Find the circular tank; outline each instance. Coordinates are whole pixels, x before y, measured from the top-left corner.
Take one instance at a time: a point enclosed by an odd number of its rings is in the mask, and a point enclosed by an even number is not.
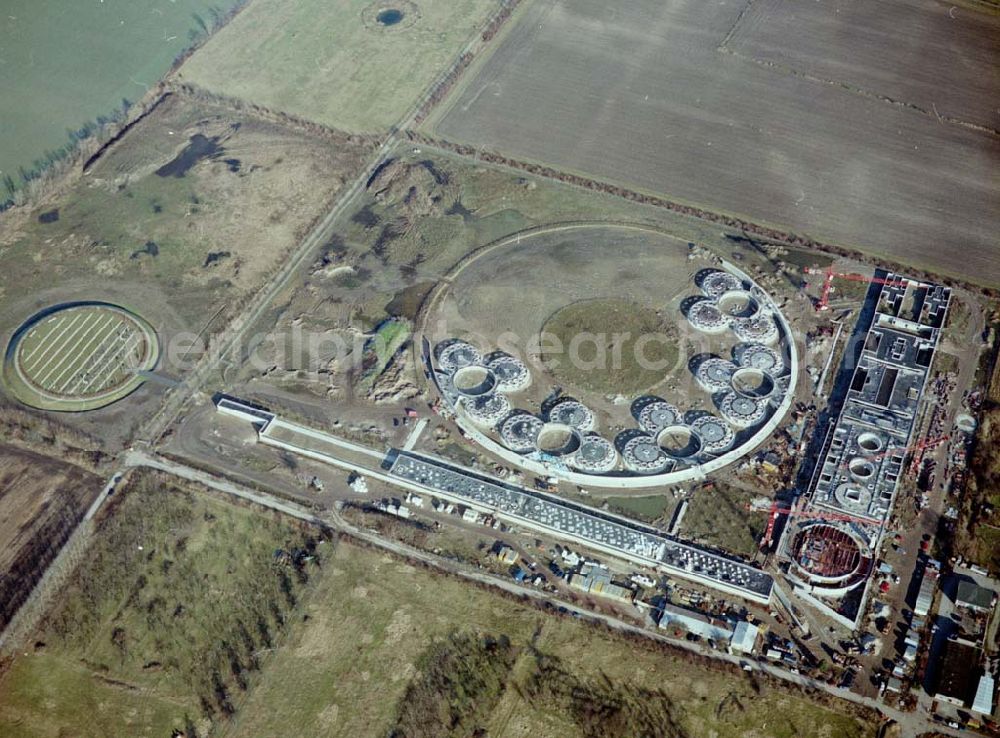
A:
[[[511,412],[511,404],[503,394],[492,394],[471,398],[466,398],[464,406],[469,417],[478,424],[485,427],[493,427]]]
[[[733,354],[735,362],[742,367],[752,367],[768,373],[774,376],[780,376],[784,370],[784,363],[778,352],[771,348],[762,344],[742,343],[734,347]]]
[[[765,399],[771,396],[775,390],[775,383],[772,377],[762,370],[751,367],[740,367],[732,374],[732,389],[742,396],[754,399]]]
[[[725,395],[720,403],[719,408],[723,416],[729,423],[738,428],[748,428],[758,424],[765,418],[767,410],[767,402],[739,395],[735,392],[730,392]]]
[[[698,330],[706,333],[715,334],[721,333],[727,330],[729,326],[729,319],[723,315],[714,301],[708,300],[703,300],[694,304],[687,312],[687,318],[691,325]]]
[[[737,369],[736,365],[731,362],[721,358],[713,357],[702,362],[695,371],[696,380],[708,392],[717,392],[731,389],[732,378]]]
[[[735,440],[735,434],[731,427],[720,418],[710,415],[698,417],[691,425],[692,429],[702,442],[703,451],[713,454],[720,454],[731,448]]]
[[[760,305],[750,292],[743,290],[731,290],[718,297],[716,304],[721,313],[732,318],[747,319],[756,316],[760,311]]]
[[[727,292],[742,289],[743,285],[740,279],[731,273],[719,270],[715,270],[707,274],[702,277],[700,287],[705,295],[712,298],[716,298]]]
[[[518,412],[505,419],[500,427],[500,433],[501,439],[506,447],[518,453],[528,453],[535,450],[538,436],[544,424],[540,418],[525,412]]]
[[[538,434],[536,444],[538,451],[551,456],[561,457],[575,453],[581,446],[581,437],[577,429],[565,424],[549,422],[542,426]]]
[[[662,400],[657,400],[646,405],[639,413],[639,424],[646,432],[655,433],[669,425],[675,424],[681,419],[682,415],[678,408]]]
[[[439,345],[438,356],[439,367],[447,372],[453,372],[460,368],[481,363],[482,359],[482,353],[469,343],[462,341],[454,341],[442,346]]]
[[[866,483],[875,475],[876,469],[875,464],[863,457],[857,457],[850,460],[848,467],[852,478],[860,482]]]
[[[652,436],[644,435],[639,435],[630,439],[623,448],[622,456],[625,466],[631,471],[642,474],[649,474],[660,473],[668,467],[670,460]]]
[[[769,345],[775,343],[779,337],[779,333],[774,318],[764,312],[753,317],[737,319],[733,322],[733,329],[737,337],[742,341],[746,342],[761,343]]]
[[[510,355],[497,352],[488,357],[486,365],[494,374],[497,380],[497,390],[503,392],[517,392],[525,389],[531,384],[531,376],[525,364],[520,360]]]
[[[874,433],[868,432],[864,432],[859,435],[857,439],[858,446],[862,453],[869,454],[874,454],[879,452],[883,449],[884,445],[882,437]]]
[[[550,422],[567,425],[572,427],[581,432],[585,432],[593,430],[595,426],[595,418],[593,412],[579,401],[567,399],[558,402],[551,407],[548,413],[548,418]]]
[[[579,448],[571,461],[571,465],[582,471],[594,473],[605,473],[614,469],[618,462],[618,455],[612,443],[608,440],[595,434],[583,437]]]

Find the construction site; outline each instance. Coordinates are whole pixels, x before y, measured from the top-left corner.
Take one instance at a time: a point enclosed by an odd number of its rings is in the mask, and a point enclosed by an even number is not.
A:
[[[845,353],[841,376],[851,375],[849,383],[841,383],[830,400],[830,407],[839,408],[824,437],[808,489],[795,504],[796,516],[791,518],[778,547],[778,556],[787,562],[787,573],[799,595],[852,631],[858,628],[863,615],[874,558],[882,546],[887,522],[892,513],[907,457],[913,458],[918,415],[951,297],[949,288],[890,273],[878,271],[855,330],[858,350]],[[819,305],[825,307],[831,281],[826,279]]]

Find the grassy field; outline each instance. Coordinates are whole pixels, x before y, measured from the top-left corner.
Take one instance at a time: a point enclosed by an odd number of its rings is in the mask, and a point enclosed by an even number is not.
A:
[[[675,369],[679,356],[676,330],[653,309],[618,297],[577,301],[561,308],[548,318],[542,327],[543,347],[554,339],[561,350],[550,360],[555,362],[551,371],[558,382],[603,394],[635,395],[658,383],[666,372]],[[550,358],[543,351],[541,360],[549,364]]]
[[[757,553],[759,541],[766,527],[766,515],[762,513],[751,513],[745,507],[755,495],[748,491],[730,486],[723,482],[717,482],[713,488],[702,488],[694,493],[678,533],[681,537],[705,544],[747,558],[752,558]]]
[[[118,496],[102,518],[100,533],[59,603],[40,628],[33,649],[17,656],[0,677],[0,735],[22,738],[165,736],[179,730],[192,737],[346,736],[469,736],[481,729],[500,737],[556,734],[582,738],[629,735],[738,737],[748,735],[784,737],[872,736],[875,724],[854,716],[850,705],[784,691],[737,670],[593,629],[578,620],[556,616],[347,542],[319,541],[318,532],[271,513],[233,505],[202,492],[186,490],[155,477],[144,477]]]
[[[60,198],[31,212],[9,212],[0,223],[0,265],[6,276],[0,288],[0,330],[10,330],[41,307],[66,300],[95,298],[141,307],[145,316],[165,341],[178,328],[191,330],[214,329],[270,274],[330,202],[346,179],[353,176],[370,147],[364,143],[333,136],[316,136],[181,94],[173,94],[111,149]]]
[[[669,3],[642,0],[611,14],[600,0],[541,0],[528,6],[485,64],[450,99],[434,127],[440,136],[674,198],[683,202],[768,223],[935,271],[990,285],[1000,282],[1000,257],[995,236],[1000,224],[994,162],[1000,151],[997,136],[937,117],[929,100],[954,97],[948,74],[938,72],[939,59],[905,29],[914,27],[964,60],[955,75],[974,77],[993,94],[958,92],[982,111],[998,93],[997,73],[988,60],[995,18],[967,35],[950,25],[947,8],[920,0],[837,14],[829,7],[802,9],[748,26],[738,42],[753,43],[753,33],[762,28],[768,57],[809,56],[792,69],[718,51],[746,3],[711,4],[693,0]],[[808,75],[832,63],[849,64],[857,84],[873,74],[920,86],[922,111],[893,96],[896,91],[876,84],[871,95],[858,94],[839,76],[828,82]],[[886,41],[860,55],[852,52],[875,34]],[[759,7],[785,9],[789,2],[754,3],[747,16],[754,17]],[[826,16],[820,27],[801,17]],[[966,249],[940,248],[958,239]],[[989,108],[990,126],[996,128],[996,112]],[[812,43],[820,35],[831,43]]]
[[[444,70],[497,6],[496,0],[422,0],[418,3],[397,3],[406,16],[397,26],[382,27],[366,11],[380,4],[367,0],[342,0],[332,3],[316,0],[288,3],[277,0],[256,0],[182,67],[180,79],[327,125],[354,131],[378,131],[397,123],[439,73]]]
[[[146,476],[115,499],[113,512],[106,513],[87,556],[38,634],[34,650],[17,659],[0,681],[0,734],[14,738],[65,736],[164,736],[192,725],[205,737],[211,724],[225,719],[238,695],[256,679],[261,654],[280,643],[284,629],[297,618],[298,603],[317,567],[297,552],[315,549],[320,561],[331,544],[317,545],[318,532],[265,512],[234,506],[202,494],[195,494]]]
[[[632,735],[663,736],[764,736],[873,736],[874,726],[831,711],[811,701],[754,684],[739,671],[717,672],[646,644],[632,643],[591,629],[577,621],[550,616],[451,579],[438,577],[383,555],[341,543],[333,561],[324,566],[324,581],[305,605],[309,617],[265,663],[262,683],[249,693],[223,734],[228,738],[286,736],[385,736],[395,728],[400,736],[473,735],[477,727],[498,738],[535,735],[561,735],[569,738]]]
[[[668,523],[679,501],[672,496],[664,495],[649,495],[647,496],[610,497],[605,499],[611,511],[633,518],[650,523],[659,521],[664,524]]]
[[[36,161],[68,144],[67,130],[76,131],[86,124],[121,110],[123,99],[137,100],[166,73],[177,56],[210,30],[216,21],[237,3],[233,0],[156,0],[150,3],[67,3],[56,0],[6,0],[0,24],[0,55],[3,59],[0,95],[4,102],[3,136],[0,140],[0,180],[9,175],[18,187],[22,182],[19,170],[31,171]],[[0,201],[7,196],[6,188],[0,183]]]
[[[492,300],[491,283],[504,283],[509,292],[506,301],[479,303],[466,298],[470,311],[492,325],[537,331],[546,318],[567,302],[626,294],[631,301],[670,311],[670,299],[694,287],[686,278],[693,262],[687,261],[687,243],[695,242],[738,262],[777,298],[793,297],[788,281],[768,257],[705,221],[443,153],[401,144],[352,205],[332,237],[303,270],[301,281],[286,291],[258,330],[284,332],[299,326],[306,330],[364,334],[391,316],[414,320],[425,295],[458,261],[480,247],[526,229],[554,223],[601,220],[651,225],[670,234],[659,239],[625,236],[628,257],[614,238],[602,244],[607,251],[599,253],[597,239],[585,238],[559,252],[560,258],[533,259],[528,244],[506,246],[473,283],[474,290]],[[278,365],[291,369],[278,345],[261,347],[261,355]],[[265,380],[294,391],[294,382],[273,371]],[[789,315],[802,330],[808,330],[812,314]],[[240,372],[241,381],[258,374],[249,366]],[[796,259],[809,262],[809,253],[796,251]],[[559,234],[535,243],[553,244]],[[549,297],[557,298],[553,304],[538,305]],[[596,264],[597,273],[587,273]]]

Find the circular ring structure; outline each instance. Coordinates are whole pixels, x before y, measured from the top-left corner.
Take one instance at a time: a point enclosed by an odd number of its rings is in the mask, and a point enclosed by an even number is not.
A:
[[[728,392],[723,397],[719,405],[722,416],[734,427],[742,429],[751,427],[758,424],[765,418],[767,411],[767,402],[743,396],[734,392]]]
[[[875,475],[876,469],[875,464],[863,457],[855,457],[849,461],[848,468],[852,478],[861,483],[866,483]]]
[[[460,367],[451,377],[452,388],[460,395],[466,397],[478,397],[492,393],[497,386],[498,381],[493,371],[486,367],[478,364],[474,364]]]
[[[528,453],[536,449],[538,436],[544,424],[540,418],[525,412],[516,412],[503,421],[499,431],[501,439],[506,446],[517,453]]]
[[[703,293],[710,298],[717,298],[727,292],[738,290],[742,290],[743,285],[740,279],[730,272],[719,270],[714,270],[702,276],[700,286]]]
[[[618,455],[612,443],[608,440],[596,434],[591,434],[583,437],[579,448],[570,461],[571,465],[584,472],[601,474],[611,472],[618,464]]]
[[[639,414],[638,420],[640,427],[647,432],[653,434],[657,433],[665,427],[675,424],[681,420],[682,414],[678,408],[662,400],[656,400],[643,407]]]
[[[826,523],[809,524],[799,531],[792,543],[792,552],[795,565],[810,582],[826,590],[849,590],[864,581],[871,557],[869,548],[857,535],[841,527]]]
[[[550,422],[543,425],[538,434],[536,441],[536,448],[540,453],[555,457],[565,457],[574,454],[581,446],[581,434],[575,427],[566,424],[555,422]]]
[[[725,332],[729,327],[730,321],[719,309],[714,301],[705,299],[697,302],[688,309],[687,318],[691,325],[700,331],[711,334],[717,334]]]
[[[626,444],[622,452],[623,461],[627,469],[639,474],[657,474],[663,472],[670,463],[670,459],[652,436],[641,434],[630,439]]]
[[[704,447],[703,441],[696,431],[691,426],[684,424],[677,424],[664,428],[656,437],[657,444],[666,455],[675,459],[691,459],[701,453]]]
[[[413,342],[430,340],[429,326],[441,324],[433,318],[449,316],[457,335],[488,337],[502,329],[505,316],[523,330],[531,330],[567,305],[593,298],[609,285],[636,284],[636,298],[656,300],[657,314],[686,318],[694,330],[706,331],[712,354],[700,363],[688,355],[672,366],[689,366],[697,382],[664,381],[644,386],[660,392],[708,391],[719,410],[692,419],[686,411],[703,406],[703,399],[690,407],[647,394],[637,399],[629,392],[568,381],[570,396],[548,405],[544,398],[551,388],[538,387],[534,361],[546,364],[532,354],[523,360],[498,351],[484,357],[466,341],[443,341],[428,358],[428,379],[437,383],[457,422],[470,438],[513,467],[577,484],[611,488],[646,488],[694,481],[732,463],[759,446],[787,416],[798,377],[798,357],[789,324],[770,296],[734,264],[691,254],[678,244],[678,266],[702,259],[707,268],[685,267],[694,273],[698,294],[685,293],[677,271],[657,273],[659,261],[642,261],[649,228],[595,223],[534,229],[493,242],[446,273],[426,299]],[[567,279],[556,250],[578,239],[582,248],[574,251],[582,265],[586,257],[601,269]],[[538,273],[530,291],[504,274]],[[464,367],[483,367],[496,381],[490,393],[482,369],[459,372]],[[524,409],[511,411],[511,398],[525,389],[530,395],[516,402]],[[619,407],[631,401],[631,426]],[[614,250],[600,250],[606,230]],[[562,275],[557,289],[550,290],[552,273]],[[462,305],[480,305],[475,312],[462,312]],[[618,433],[613,444],[604,430]],[[636,283],[636,263],[644,269]],[[484,378],[484,382],[466,381],[466,377]],[[542,406],[539,416],[527,411]]]
[[[720,418],[710,415],[705,415],[696,419],[691,425],[692,430],[702,440],[702,450],[707,453],[717,455],[730,449],[735,441],[735,434],[732,428]]]
[[[884,442],[881,436],[875,433],[869,432],[864,432],[859,435],[857,439],[857,445],[862,454],[874,454],[880,452],[884,446]]]
[[[467,342],[461,341],[454,341],[439,347],[438,356],[438,363],[444,371],[452,373],[464,367],[481,364],[483,357],[479,350]]]
[[[731,389],[732,379],[738,368],[734,363],[718,357],[712,357],[702,362],[697,368],[695,374],[696,380],[706,391],[712,393]]]
[[[757,300],[747,291],[739,289],[729,291],[719,296],[716,302],[717,307],[724,316],[737,319],[751,319],[760,313],[761,307]]]
[[[526,366],[521,360],[502,352],[495,352],[487,358],[486,365],[494,374],[497,379],[497,387],[498,391],[511,393],[521,391],[527,388],[531,382],[531,376]]]
[[[731,378],[732,389],[742,396],[754,399],[765,399],[771,396],[776,390],[775,380],[767,373],[754,367],[740,367],[735,370]]]
[[[548,418],[550,422],[570,426],[581,432],[593,431],[596,424],[593,412],[579,401],[568,399],[558,401],[548,410]]]
[[[733,348],[733,355],[735,362],[741,367],[751,367],[768,373],[774,376],[780,376],[784,371],[784,363],[778,353],[773,349],[762,344],[750,343],[742,343]]]
[[[834,491],[834,497],[842,508],[856,512],[867,512],[869,506],[872,500],[872,492],[856,483],[845,482],[839,485]]]
[[[153,370],[159,358],[159,342],[154,330],[143,318],[117,305],[96,301],[55,305],[31,316],[12,336],[6,350],[3,371],[6,386],[14,397],[31,406],[46,410],[78,412],[100,408],[125,397],[144,383],[143,373]]]

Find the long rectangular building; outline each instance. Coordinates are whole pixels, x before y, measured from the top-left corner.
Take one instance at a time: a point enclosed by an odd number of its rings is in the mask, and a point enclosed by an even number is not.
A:
[[[920,404],[947,313],[952,291],[946,287],[879,270],[874,278],[863,315],[856,334],[862,343],[850,346],[844,357],[844,369],[851,371],[850,382],[832,403],[841,402],[839,414],[827,433],[799,517],[788,526],[781,542],[781,555],[790,562],[789,574],[797,593],[848,627],[855,628],[863,614],[870,573],[890,517],[908,456],[915,442]]]
[[[769,574],[745,563],[671,539],[655,529],[550,495],[479,475],[436,458],[402,451],[391,465],[390,474],[426,488],[440,497],[499,517],[513,523],[583,545],[642,565],[655,567],[669,574],[764,604],[770,601],[773,579]]]

